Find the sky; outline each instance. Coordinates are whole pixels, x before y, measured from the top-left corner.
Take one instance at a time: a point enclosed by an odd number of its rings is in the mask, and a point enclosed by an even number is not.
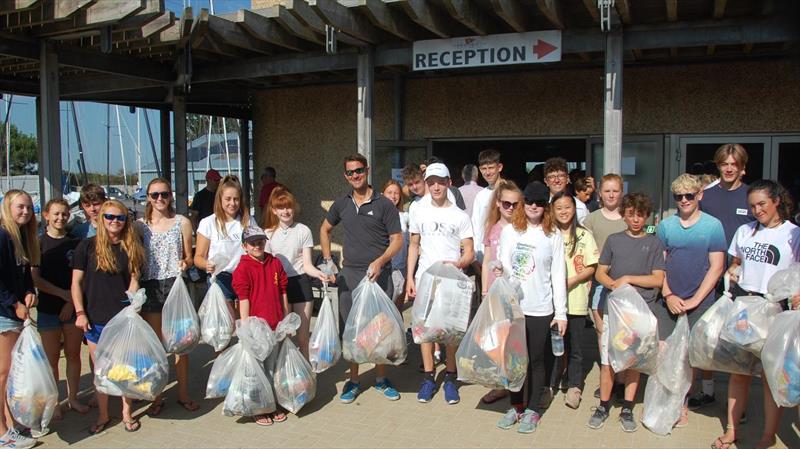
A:
[[[120,151],[120,133],[122,137],[126,169],[129,174],[136,172],[136,141],[141,140],[141,166],[152,165],[154,161],[145,124],[144,116],[140,114],[140,130],[137,137],[137,114],[131,113],[128,107],[119,107],[120,128],[117,126],[116,107],[110,106],[110,121],[106,121],[107,105],[98,103],[75,102],[87,168],[91,172],[106,173],[107,138],[107,123],[110,127],[110,164],[112,173],[117,173],[123,166]],[[77,173],[78,149],[69,102],[61,102],[62,163],[64,168]],[[10,122],[17,126],[22,132],[36,135],[35,97],[13,96]],[[165,6],[179,17],[185,5],[195,9],[206,8],[210,9],[210,0],[166,0]],[[223,14],[250,7],[250,0],[213,0],[215,14]],[[148,111],[157,153],[160,154],[159,144],[160,138],[159,113],[155,110]],[[0,119],[5,120],[9,96],[4,94],[1,108]]]

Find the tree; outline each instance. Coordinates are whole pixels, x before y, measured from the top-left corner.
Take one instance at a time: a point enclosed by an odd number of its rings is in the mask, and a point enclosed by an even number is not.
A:
[[[187,114],[186,119],[186,132],[187,140],[190,141],[202,137],[207,136],[208,132],[209,116],[197,114]],[[239,119],[226,118],[226,126],[228,134],[238,134],[240,128]],[[222,117],[214,117],[212,121],[212,134],[222,134],[223,130],[222,121]]]
[[[11,156],[10,158],[11,174],[23,174],[30,173],[33,168],[37,166],[38,158],[37,138],[32,134],[28,134],[21,132],[14,124],[10,124],[10,150]],[[6,149],[5,134],[5,130],[2,128],[2,137],[0,141],[2,144],[2,150]],[[4,164],[1,171],[5,174],[5,166]]]

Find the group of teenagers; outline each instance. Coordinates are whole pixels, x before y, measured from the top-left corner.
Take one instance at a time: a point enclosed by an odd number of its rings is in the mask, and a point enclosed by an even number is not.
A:
[[[719,147],[714,158],[720,173],[718,182],[705,187],[697,177],[683,173],[671,185],[677,213],[659,222],[655,235],[646,232],[654,208],[648,195],[624,192],[622,177],[609,173],[600,179],[595,193],[592,179],[578,179],[579,189],[569,184],[566,160],[552,157],[544,165],[544,182],[533,181],[522,189],[502,176],[501,153],[491,148],[480,152],[477,166],[488,187],[455,189],[447,166],[436,160],[402,169],[403,184],[390,179],[379,192],[368,183],[370,168],[362,154],[345,157],[343,174],[350,188],[331,205],[318,232],[324,270],[312,260],[314,241],[310,227],[295,221],[300,204],[283,185],[272,189],[259,222],[251,214],[239,180],[210,170],[204,195],[210,198],[208,216],[185,217],[176,213],[170,181],[157,177],[148,184],[145,217],[135,221],[124,204],[106,198],[101,186],[84,185],[80,199],[86,222],[70,228],[70,207],[63,199],[50,200],[43,209],[44,230],[39,229],[29,193],[10,189],[3,199],[0,220],[0,390],[5,391],[13,347],[32,307],[37,307],[36,322],[56,380],[62,346],[66,360],[67,406],[78,413],[88,413],[91,405],[99,410],[90,434],[101,433],[110,423],[107,396],[98,392],[87,405],[78,398],[82,342],[87,344],[92,360],[105,324],[128,304],[128,293],[145,288],[147,299],[140,313],[160,338],[161,309],[175,280],[193,266],[212,275],[207,282],[217,282],[237,318],[261,317],[273,328],[291,311],[302,317],[296,340],[307,357],[313,302],[312,279],[337,284],[340,333],[353,305],[353,291],[364,278],[377,283],[400,309],[415,298],[420,277],[433,263],[444,262],[475,275],[482,297],[501,275],[519,281],[529,360],[526,387],[518,393],[492,389],[481,399],[489,404],[508,396],[511,407],[496,425],[528,434],[535,431],[557,388],[566,385],[565,404],[578,409],[585,384],[581,343],[589,319],[596,329],[601,368],[599,400],[587,426],[600,429],[609,416],[613,389],[622,389],[621,427],[629,433],[637,429],[633,406],[639,383],[639,372],[614,373],[608,362],[608,319],[605,311],[607,294],[625,283],[635,287],[658,320],[660,339],[668,337],[678,317],[686,313],[692,325],[714,301],[719,280],[726,269],[734,283],[734,294],[764,294],[770,275],[800,258],[800,229],[790,221],[793,203],[782,186],[770,180],[742,183],[748,155],[740,144]],[[429,403],[439,389],[435,365],[442,359],[445,366],[442,387],[447,404],[459,403],[455,347],[422,343],[422,382],[416,399]],[[730,375],[726,432],[712,444],[716,449],[727,449],[736,439],[736,427],[742,422],[751,380],[747,375]],[[188,393],[189,355],[175,355],[177,403],[191,413],[200,407]],[[36,442],[29,434],[16,428],[0,394],[5,419],[0,420],[0,444],[30,447]],[[759,447],[773,445],[781,413],[765,384],[764,401],[765,428]],[[702,373],[702,387],[688,397],[684,408],[703,407],[715,401],[712,373]],[[349,404],[367,389],[359,380],[359,365],[352,363],[339,400]],[[389,400],[400,399],[384,365],[375,365],[375,391]],[[126,431],[136,432],[142,425],[133,415],[131,398],[122,398],[122,423]],[[341,265],[333,262],[331,239],[335,227],[343,229]],[[558,359],[551,352],[551,331],[565,338],[568,353]],[[288,419],[280,407],[275,413],[253,417],[256,423],[266,426]],[[157,415],[166,404],[163,393],[148,407],[147,414]],[[689,418],[684,410],[676,426],[685,426]],[[793,296],[788,305],[798,308],[800,295]],[[779,254],[763,258],[761,247]]]

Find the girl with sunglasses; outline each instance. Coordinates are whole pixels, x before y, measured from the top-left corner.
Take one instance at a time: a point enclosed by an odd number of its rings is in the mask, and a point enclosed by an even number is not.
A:
[[[492,196],[492,204],[495,206],[490,208],[485,222],[483,236],[484,258],[481,267],[481,274],[482,298],[486,296],[488,291],[496,277],[491,264],[497,261],[497,252],[501,231],[510,223],[513,211],[522,200],[522,193],[513,181],[500,179],[495,186]],[[500,389],[490,391],[482,397],[482,402],[490,404],[508,395],[507,390]]]
[[[497,277],[504,273],[520,282],[523,295],[520,303],[525,319],[529,364],[527,372],[527,398],[523,391],[510,393],[511,409],[498,421],[497,426],[502,429],[508,429],[519,422],[518,433],[532,433],[537,429],[543,409],[539,403],[540,394],[545,386],[546,366],[552,366],[553,356],[550,339],[551,326],[563,337],[567,328],[567,309],[565,252],[562,234],[556,228],[549,204],[549,190],[543,183],[535,182],[528,185],[523,193],[525,204],[516,206],[512,215],[511,226],[504,227],[500,235],[498,258],[502,265],[494,270]]]
[[[71,290],[76,316],[76,326],[82,330],[87,341],[90,357],[94,360],[96,347],[106,323],[124,308],[128,302],[127,292],[135,293],[139,288],[139,280],[144,262],[144,252],[140,238],[131,222],[128,210],[120,201],[108,200],[101,206],[96,236],[82,241],[76,248],[72,264],[73,269]],[[99,413],[96,423],[89,430],[90,435],[103,432],[110,422],[108,410],[108,395],[96,392]],[[139,430],[140,422],[132,416],[132,399],[122,397],[122,418],[126,431],[131,432]]]
[[[70,408],[82,414],[89,412],[89,407],[77,399],[81,369],[81,344],[83,340],[83,332],[75,326],[74,306],[70,289],[72,275],[71,264],[74,252],[81,239],[68,235],[67,226],[70,216],[70,207],[65,199],[51,199],[42,213],[46,224],[45,232],[40,236],[41,262],[38,267],[33,267],[32,273],[35,284],[39,292],[37,326],[42,338],[42,342],[56,380],[59,381],[59,359],[62,340],[66,362],[67,390]],[[61,409],[57,407],[52,417],[56,420],[61,419]]]
[[[192,230],[190,220],[176,213],[173,203],[171,184],[164,178],[155,178],[149,182],[146,189],[147,195],[147,203],[144,216],[138,223],[142,234],[146,261],[142,271],[142,287],[146,292],[147,299],[140,312],[161,339],[162,308],[177,277],[182,275],[192,264]],[[188,393],[189,355],[175,355],[175,364],[178,392],[177,403],[188,411],[196,411],[200,406],[192,400]],[[159,395],[146,411],[149,415],[157,417],[164,405],[163,395]]]
[[[37,226],[31,196],[24,191],[13,189],[7,191],[2,201],[2,214],[0,214],[0,392],[0,409],[5,411],[0,420],[0,445],[7,447],[27,448],[35,446],[36,440],[19,434],[15,427],[6,406],[6,386],[11,363],[12,350],[22,329],[23,321],[29,317],[29,308],[34,306],[36,302],[35,290],[31,272],[31,266],[38,266],[40,259],[39,243],[37,237]]]
[[[217,188],[214,202],[214,214],[204,218],[200,222],[197,229],[194,263],[199,269],[204,270],[210,274],[219,268],[210,259],[219,254],[224,255],[229,262],[216,277],[216,281],[229,301],[234,301],[236,296],[232,286],[232,273],[244,253],[241,244],[242,232],[251,224],[255,225],[256,221],[249,213],[249,208],[240,183],[238,177],[231,175],[227,175],[222,180]]]

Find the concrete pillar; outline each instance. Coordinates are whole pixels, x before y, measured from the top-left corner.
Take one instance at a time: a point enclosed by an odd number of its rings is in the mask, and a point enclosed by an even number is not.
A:
[[[606,33],[605,72],[604,128],[604,142],[603,174],[614,173],[620,174],[621,170],[622,146],[622,100],[623,86],[622,82],[623,56],[623,43],[622,30],[618,28]]]
[[[250,175],[250,151],[249,128],[249,120],[244,119],[240,119],[239,152],[239,156],[241,161],[242,179],[241,179],[244,197],[246,199],[248,207],[253,205],[254,203],[252,196],[252,181]]]
[[[180,214],[186,215],[188,212],[188,173],[186,133],[186,98],[182,95],[173,95],[173,138],[175,166],[174,173],[174,180],[176,203],[176,211]]]
[[[161,158],[161,170],[163,178],[171,182],[173,178],[172,172],[171,141],[170,133],[171,129],[170,116],[170,112],[166,110],[160,110],[160,136]]]
[[[360,50],[358,57],[357,74],[357,140],[358,152],[366,157],[368,162],[368,166],[372,166],[374,159],[374,154],[375,140],[373,130],[373,121],[374,69],[374,51],[372,46],[364,49]],[[370,170],[368,182],[372,183],[372,170]]]
[[[59,73],[58,56],[50,43],[42,42],[40,49],[40,94],[36,102],[39,168],[39,180],[40,204],[42,208],[51,198],[62,198],[62,170],[61,157],[59,91]]]

